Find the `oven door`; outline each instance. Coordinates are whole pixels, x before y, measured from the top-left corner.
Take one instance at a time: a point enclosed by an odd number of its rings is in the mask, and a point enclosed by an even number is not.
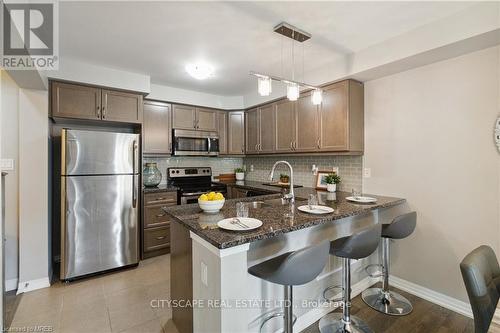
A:
[[[218,134],[214,132],[209,132],[185,130],[173,129],[173,154],[177,156],[217,156],[219,152]]]
[[[197,203],[200,195],[208,193],[207,191],[202,191],[202,192],[182,193],[180,199],[180,204],[183,205],[195,203]]]

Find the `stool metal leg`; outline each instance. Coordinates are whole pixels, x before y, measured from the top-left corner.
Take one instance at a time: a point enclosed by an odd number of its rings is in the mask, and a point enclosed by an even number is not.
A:
[[[373,331],[360,319],[350,314],[351,298],[351,288],[350,259],[346,258],[343,258],[342,278],[343,292],[343,310],[342,314],[338,313],[331,313],[320,319],[319,326],[320,333],[373,333]]]
[[[409,314],[413,309],[410,301],[403,296],[393,291],[389,291],[389,271],[390,259],[389,238],[383,238],[382,258],[383,262],[383,275],[382,288],[369,288],[362,293],[362,298],[365,303],[374,309],[385,314],[397,316]]]
[[[292,286],[284,286],[284,294],[285,298],[284,309],[284,332],[287,333],[293,333],[293,303],[292,305],[293,299],[293,290]]]

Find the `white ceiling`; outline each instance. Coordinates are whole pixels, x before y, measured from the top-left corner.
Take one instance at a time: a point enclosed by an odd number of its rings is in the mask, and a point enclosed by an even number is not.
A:
[[[272,31],[273,27],[284,20],[312,34],[312,39],[296,47],[296,78],[306,81],[308,72],[326,65],[334,60],[445,17],[471,6],[472,2],[142,2],[60,2],[60,53],[62,57],[69,57],[93,64],[150,75],[153,83],[227,96],[242,95],[255,88],[255,80],[247,75],[250,69],[281,76],[281,44],[285,52],[284,76],[291,76],[290,56],[291,44]],[[184,70],[186,63],[200,61],[210,62],[215,68],[215,76],[207,80],[198,81],[190,77]],[[304,77],[302,73],[302,49],[304,53]]]

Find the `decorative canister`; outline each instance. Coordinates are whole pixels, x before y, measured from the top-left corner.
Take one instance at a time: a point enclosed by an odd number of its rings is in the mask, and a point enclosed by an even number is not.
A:
[[[157,163],[146,163],[143,172],[143,180],[144,186],[149,187],[155,187],[159,185],[163,176],[157,167]]]

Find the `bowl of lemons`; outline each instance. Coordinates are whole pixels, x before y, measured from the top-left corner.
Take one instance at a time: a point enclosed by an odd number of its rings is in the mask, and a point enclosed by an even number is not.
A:
[[[225,199],[222,193],[216,192],[211,192],[209,193],[200,195],[198,199],[198,203],[200,208],[206,213],[217,213],[223,206],[225,202]]]

